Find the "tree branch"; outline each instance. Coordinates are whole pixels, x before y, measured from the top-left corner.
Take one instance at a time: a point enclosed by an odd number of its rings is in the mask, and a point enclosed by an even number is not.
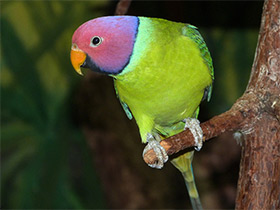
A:
[[[226,132],[233,131],[241,131],[244,133],[249,132],[251,123],[255,117],[255,113],[259,111],[255,105],[258,100],[258,95],[251,93],[246,93],[240,98],[239,98],[229,111],[226,112],[214,117],[207,121],[200,124],[203,132],[203,141],[207,141],[214,137],[218,136]],[[164,148],[167,152],[168,156],[190,147],[194,147],[195,143],[193,135],[188,128],[187,130],[163,140],[160,143]],[[275,99],[274,97],[267,99],[271,101],[264,101],[263,107],[262,111],[273,112],[278,107],[279,109],[279,98]],[[153,150],[149,150],[144,156],[144,161],[149,164],[153,164],[158,160]]]
[[[115,12],[115,15],[125,15],[127,12],[129,8],[131,1],[132,0],[120,0],[117,5]]]

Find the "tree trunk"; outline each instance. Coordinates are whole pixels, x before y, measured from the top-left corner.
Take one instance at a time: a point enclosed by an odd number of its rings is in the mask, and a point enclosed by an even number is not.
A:
[[[252,106],[251,110],[255,113],[255,117],[244,131],[244,144],[242,147],[242,155],[240,167],[238,186],[238,191],[236,201],[236,209],[280,209],[280,121],[279,114],[280,92],[280,1],[274,0],[267,0],[264,4],[263,12],[260,31],[258,44],[250,80],[245,94],[254,94],[256,97],[256,101],[252,101]]]

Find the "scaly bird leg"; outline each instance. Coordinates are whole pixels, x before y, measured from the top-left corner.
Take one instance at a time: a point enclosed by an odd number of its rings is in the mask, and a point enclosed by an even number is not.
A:
[[[193,135],[194,136],[194,140],[196,144],[195,148],[198,152],[202,147],[203,143],[203,132],[200,126],[200,123],[198,119],[194,118],[187,118],[182,121],[185,122],[185,131],[188,127],[189,129]]]
[[[147,141],[148,143],[144,149],[143,154],[142,154],[144,158],[144,154],[149,150],[153,149],[155,153],[157,158],[157,162],[153,164],[148,164],[150,167],[160,169],[162,168],[165,162],[167,162],[168,158],[168,156],[165,149],[160,145],[159,141],[161,140],[159,136],[155,136],[155,138],[152,134],[148,133],[147,136]]]

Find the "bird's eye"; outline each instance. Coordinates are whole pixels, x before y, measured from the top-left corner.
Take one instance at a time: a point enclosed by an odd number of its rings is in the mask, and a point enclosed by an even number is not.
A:
[[[103,39],[102,38],[98,36],[93,36],[95,37],[92,37],[90,46],[91,44],[92,47],[96,47],[100,45],[101,44]]]

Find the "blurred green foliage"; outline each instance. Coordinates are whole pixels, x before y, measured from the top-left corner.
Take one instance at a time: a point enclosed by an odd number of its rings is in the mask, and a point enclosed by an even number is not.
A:
[[[83,3],[68,1],[9,1],[1,3],[1,193],[1,208],[99,208],[104,207],[104,201],[98,178],[95,173],[89,151],[81,133],[75,126],[71,117],[71,96],[76,85],[77,76],[70,63],[69,56],[72,33],[79,25],[94,16],[101,16],[104,12],[102,8],[107,5],[107,1],[94,1]]]
[[[99,179],[96,174],[88,147],[85,140],[72,117],[73,107],[73,95],[79,78],[75,73],[69,61],[72,34],[79,25],[87,20],[104,15],[108,15],[105,8],[109,7],[107,1],[1,1],[1,8],[1,208],[80,208],[106,208],[106,204]],[[214,61],[215,75],[215,80],[212,98],[209,104],[204,103],[201,112],[201,118],[206,119],[227,110],[244,91],[249,78],[250,70],[253,60],[257,39],[258,28],[249,29],[233,28],[226,29],[216,27],[212,28],[199,28],[209,48]],[[147,13],[137,14],[137,9],[133,15],[151,16]],[[147,11],[155,12],[149,6]],[[186,21],[196,25],[191,19]],[[260,19],[260,15],[255,17]]]
[[[200,30],[207,43],[213,59],[215,74],[214,87],[212,97],[209,104],[209,113],[211,116],[219,114],[228,110],[237,99],[242,95],[246,88],[249,79],[251,67],[253,63],[254,54],[256,47],[258,33],[258,29],[228,29],[228,30],[217,28],[212,29]]]

